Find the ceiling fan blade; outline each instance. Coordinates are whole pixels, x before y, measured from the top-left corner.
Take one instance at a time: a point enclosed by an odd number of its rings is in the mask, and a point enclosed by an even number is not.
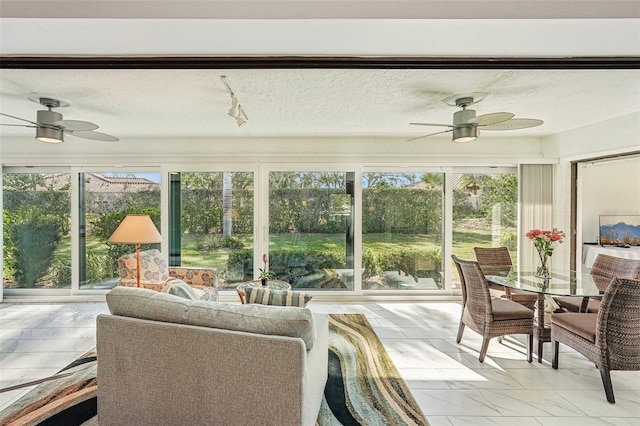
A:
[[[116,142],[120,140],[118,138],[104,133],[93,131],[64,131],[70,135],[82,138],[100,141],[109,142]]]
[[[408,141],[412,141],[423,138],[440,134],[451,132],[454,130],[453,129],[447,130],[446,130],[421,136],[406,140]]]
[[[453,128],[454,126],[449,124],[433,123],[415,123],[413,122],[408,124],[413,125],[428,126],[445,127],[449,127]]]
[[[98,129],[99,126],[93,123],[87,121],[75,120],[61,120],[52,122],[54,125],[63,127],[65,130],[74,131],[89,131],[93,130]]]
[[[0,113],[0,115],[8,117],[19,120],[30,123],[36,126],[36,127],[40,127],[39,123],[25,119],[7,114],[3,113]]]
[[[492,113],[480,115],[468,120],[466,124],[476,124],[479,126],[485,126],[503,122],[508,120],[514,117],[514,114],[507,112],[498,112],[496,113]]]
[[[0,123],[0,126],[5,126],[20,127],[33,128],[37,128],[40,126],[31,125],[13,124],[8,124]]]
[[[514,118],[503,122],[485,126],[481,128],[484,130],[489,130],[493,131],[504,130],[515,130],[533,127],[543,124],[543,120],[536,119],[520,118]]]

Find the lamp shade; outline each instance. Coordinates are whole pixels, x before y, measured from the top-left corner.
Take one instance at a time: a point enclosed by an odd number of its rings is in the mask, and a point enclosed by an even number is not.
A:
[[[154,223],[148,215],[139,215],[131,214],[126,216],[108,240],[109,243],[124,244],[140,244],[159,243],[163,240]]]

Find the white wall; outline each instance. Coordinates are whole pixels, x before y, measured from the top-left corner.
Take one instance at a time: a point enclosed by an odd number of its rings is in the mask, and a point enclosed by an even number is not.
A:
[[[595,242],[598,235],[599,215],[615,215],[640,214],[640,157],[636,157],[622,160],[593,163],[586,163],[579,165],[578,173],[579,191],[581,195],[580,207],[582,219],[582,242]]]
[[[453,164],[487,165],[491,166],[514,165],[525,159],[530,162],[550,162],[555,160],[543,158],[539,138],[494,138],[488,135],[471,144],[456,144],[445,138],[424,142],[408,141],[404,138],[391,137],[261,138],[142,139],[125,143],[101,143],[70,137],[62,144],[47,144],[39,142],[32,137],[4,138],[0,141],[2,152],[2,162],[6,165],[75,165],[79,164],[142,165],[146,164],[155,165],[175,163],[211,163],[241,161],[266,163],[289,159],[293,161],[332,162],[343,162],[348,161],[386,163],[393,165],[409,163],[442,165]]]
[[[544,155],[568,161],[593,158],[599,156],[636,151],[640,151],[640,112],[634,112],[629,114],[551,136],[542,141]]]
[[[554,202],[553,221],[555,226],[566,231],[570,230],[571,220],[571,163],[609,155],[621,155],[628,153],[640,152],[640,111],[552,136],[541,141],[544,156],[560,159],[556,171],[556,179],[554,193]],[[597,223],[599,213],[591,209],[600,204],[602,209],[617,210],[640,209],[640,173],[636,162],[635,171],[631,162],[624,175],[616,172],[604,173],[607,177],[601,177],[598,185],[608,186],[613,180],[625,192],[615,197],[613,189],[610,195],[615,199],[609,207],[599,201],[594,185],[581,185],[578,192],[577,231],[576,240],[579,248],[583,242],[595,241],[596,230],[590,222],[594,215]],[[554,257],[560,257],[569,265],[570,244],[565,244],[554,253]],[[581,264],[581,250],[577,250],[577,265]],[[612,162],[612,169],[618,170]],[[587,206],[580,205],[586,200]]]

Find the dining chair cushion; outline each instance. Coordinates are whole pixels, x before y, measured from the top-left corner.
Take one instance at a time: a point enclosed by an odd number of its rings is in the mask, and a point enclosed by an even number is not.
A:
[[[554,300],[563,308],[576,313],[580,311],[583,297],[565,296],[567,297],[554,297]],[[592,313],[597,313],[599,309],[601,303],[599,299],[595,298],[589,298],[587,308],[587,312]]]
[[[535,303],[537,300],[537,295],[533,293],[524,291],[520,291],[512,289],[510,289],[510,300],[517,302],[521,304],[524,303],[531,302]],[[506,298],[506,295],[502,296],[502,297]]]
[[[491,301],[494,321],[520,319],[526,319],[533,318],[534,312],[521,304],[510,300],[502,299],[491,299]]]
[[[552,323],[582,337],[590,342],[594,343],[596,338],[596,323],[598,314],[594,313],[559,313],[552,315]]]

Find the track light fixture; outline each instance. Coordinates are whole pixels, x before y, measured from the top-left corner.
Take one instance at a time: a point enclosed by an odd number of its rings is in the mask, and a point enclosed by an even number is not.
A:
[[[238,127],[242,127],[246,124],[248,120],[241,106],[239,106],[238,109],[238,113],[235,117]]]
[[[226,87],[231,97],[232,104],[230,108],[227,113],[230,116],[236,119],[237,127],[242,127],[247,123],[248,119],[240,103],[235,94],[228,83],[226,76],[221,76],[222,81]]]
[[[232,92],[231,97],[232,101],[232,105],[229,110],[227,114],[233,117],[237,117],[239,113],[240,107],[239,101],[238,100]]]

